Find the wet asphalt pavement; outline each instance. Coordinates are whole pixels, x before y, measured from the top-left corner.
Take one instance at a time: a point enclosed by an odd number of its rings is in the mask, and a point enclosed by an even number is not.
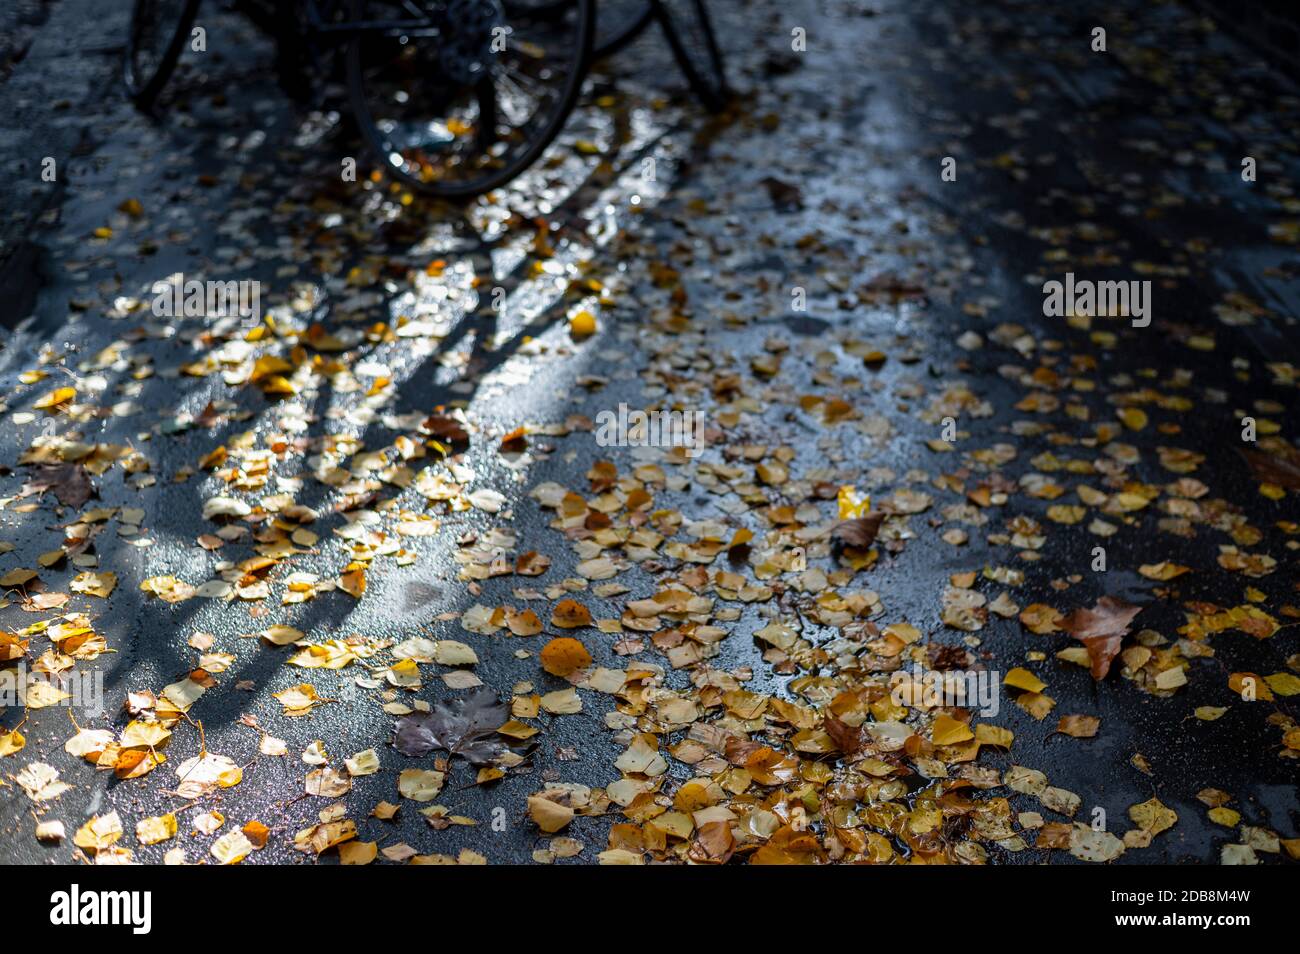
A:
[[[296,670],[248,634],[283,621],[318,639],[356,635],[397,642],[417,634],[474,645],[478,679],[503,694],[525,681],[544,693],[567,686],[501,637],[465,633],[456,617],[475,604],[497,606],[573,575],[575,555],[527,490],[549,480],[584,493],[594,460],[634,461],[630,450],[599,448],[585,432],[530,437],[524,460],[497,454],[498,438],[516,428],[659,399],[664,388],[717,414],[719,399],[693,372],[735,370],[787,347],[778,375],[744,378],[759,406],[733,442],[789,445],[821,479],[887,495],[957,469],[927,447],[940,425],[919,415],[943,389],[964,384],[993,411],[961,416],[958,449],[1023,443],[1015,479],[1050,443],[1023,427],[1025,385],[1007,366],[1090,348],[1103,394],[1171,383],[1180,368],[1223,400],[1158,417],[1182,431],[1124,434],[1147,453],[1132,479],[1164,484],[1154,448],[1167,442],[1206,455],[1196,477],[1242,508],[1278,569],[1250,580],[1216,567],[1223,533],[1179,537],[1136,522],[1108,541],[1109,571],[1089,571],[1094,537],[1043,519],[1050,501],[1019,495],[1015,506],[1050,528],[1034,562],[976,532],[958,549],[916,515],[913,531],[855,583],[879,595],[887,621],[907,619],[940,642],[961,643],[940,621],[940,596],[951,574],[1006,564],[1026,571],[1014,601],[1075,608],[1106,594],[1149,605],[1139,624],[1175,638],[1185,600],[1237,606],[1247,585],[1261,589],[1274,616],[1296,601],[1295,538],[1276,525],[1298,517],[1294,492],[1268,500],[1240,456],[1240,411],[1276,420],[1293,440],[1297,380],[1267,366],[1299,365],[1298,94],[1247,50],[1180,5],[998,5],[756,1],[714,4],[739,95],[729,116],[711,120],[681,96],[664,43],[653,33],[592,75],[592,89],[551,156],[494,206],[410,211],[380,190],[336,182],[339,157],[358,153],[330,115],[296,112],[269,79],[270,47],[229,14],[210,18],[210,56],[183,69],[171,109],[152,123],[123,102],[110,54],[74,55],[121,33],[128,4],[114,3],[94,36],[43,37],[8,79],[23,132],[0,145],[7,160],[47,141],[69,157],[58,195],[13,199],[41,262],[34,316],[12,315],[0,360],[3,459],[0,572],[37,565],[75,515],[51,497],[14,499],[29,476],[16,459],[41,432],[42,419],[13,420],[70,371],[82,398],[111,411],[68,424],[85,441],[133,446],[149,470],[98,477],[99,506],[142,508],[138,535],[111,519],[92,549],[119,584],[107,601],[74,594],[67,609],[90,611],[111,652],[77,667],[102,672],[110,710],[130,691],[159,690],[198,666],[197,632],[236,658],[189,714],[203,724],[206,747],[244,766],[244,782],[183,811],[177,840],[139,847],[130,832],[136,820],[178,808],[173,767],[199,751],[197,733],[177,730],[164,764],[144,779],[117,780],[62,751],[73,729],[60,706],[28,713],[25,749],[0,764],[0,861],[73,862],[78,850],[36,842],[30,803],[11,776],[40,758],[74,787],[43,812],[73,832],[91,815],[118,810],[137,861],[156,862],[178,845],[199,861],[213,839],[187,833],[195,809],[266,823],[273,837],[250,861],[312,863],[291,841],[330,800],[303,794],[302,749],[319,738],[335,761],[374,746],[383,770],[356,779],[345,800],[365,839],[453,856],[468,847],[493,863],[524,862],[547,840],[526,817],[526,798],[550,781],[601,787],[618,778],[610,696],[584,691],[582,713],[535,719],[543,730],[527,764],[488,786],[457,761],[437,802],[479,823],[436,830],[406,807],[393,823],[366,817],[410,762],[387,745],[392,722],[353,671]],[[481,485],[507,494],[504,511],[446,514],[437,536],[401,539],[415,562],[376,557],[362,599],[331,591],[299,606],[198,598],[171,605],[139,591],[140,581],[167,574],[197,585],[225,558],[194,545],[215,527],[201,509],[221,488],[198,461],[242,433],[349,434],[380,447],[406,426],[398,419],[460,402],[477,428],[467,459]],[[1060,647],[1007,619],[991,620],[976,651],[986,666],[1003,671],[1042,651],[1056,710],[1039,722],[1005,698],[995,722],[1017,733],[1013,752],[981,754],[980,765],[1034,767],[1122,826],[1128,807],[1154,796],[1178,813],[1178,825],[1121,863],[1214,863],[1233,833],[1207,819],[1198,790],[1229,791],[1246,824],[1300,837],[1295,768],[1266,713],[1296,719],[1295,702],[1232,706],[1218,722],[1195,720],[1197,706],[1224,706],[1227,674],[1284,672],[1300,648],[1293,627],[1262,641],[1237,633],[1218,637],[1216,658],[1194,660],[1188,686],[1166,698],[1050,660]],[[263,304],[301,321],[353,329],[415,313],[432,324],[425,335],[366,345],[359,380],[392,379],[375,399],[338,379],[284,401],[179,370],[221,346],[202,322],[128,314],[122,302],[173,273],[262,280]],[[1112,323],[1113,342],[1042,316],[1042,282],[1068,272],[1154,282],[1151,327]],[[477,593],[457,579],[456,540],[502,525],[556,563],[542,579],[486,579]],[[786,684],[751,637],[771,608],[744,605],[712,668],[753,670],[749,691],[782,693]],[[335,576],[346,561],[331,489],[308,478],[296,500],[320,510],[319,543],[276,570]],[[848,391],[868,422],[834,444],[798,399],[831,381]],[[692,519],[747,523],[736,498],[697,483],[655,498]],[[337,702],[289,720],[271,695],[306,680]],[[604,848],[614,813],[572,822],[586,863]],[[1096,714],[1104,730],[1093,740],[1054,734],[1058,714]],[[601,334],[579,343],[565,322],[581,306],[598,310]],[[59,0],[43,30],[64,30],[86,16],[86,2]],[[286,758],[261,757],[246,712],[289,747]],[[1156,584],[1135,569],[1168,559],[1198,572]],[[604,637],[583,639],[599,666],[630,666]],[[26,612],[12,595],[0,625],[14,631],[51,614]],[[536,268],[534,218],[550,220],[553,255]],[[1043,862],[1047,851],[991,846],[993,861]],[[605,283],[607,304],[564,289],[587,275]],[[889,356],[867,367],[841,346],[865,340]],[[36,385],[19,380],[50,351],[66,356]],[[474,282],[508,291],[500,314],[480,305]],[[1009,322],[1026,328],[1034,348],[997,346]],[[644,565],[621,577],[639,597],[654,592]],[[65,563],[40,577],[59,591],[74,574]],[[101,729],[126,720],[74,712],[79,723]],[[279,474],[301,474],[311,453],[293,452]],[[194,423],[211,401],[227,413],[209,427]],[[618,603],[589,598],[596,617],[619,616]],[[1107,27],[1108,52],[1088,49],[1096,24]],[[792,28],[807,29],[808,52],[790,52]],[[1257,159],[1258,181],[1242,182],[1241,157]],[[420,699],[447,693],[429,671]],[[956,181],[940,180],[943,157],[956,159]],[[835,629],[809,626],[804,638],[826,642]],[[97,359],[123,339],[129,359]],[[62,56],[77,58],[76,77],[60,76]],[[607,165],[573,145],[597,142]],[[672,265],[680,291],[656,280]],[[437,258],[441,274],[412,280]],[[22,716],[0,711],[1,733]],[[145,214],[119,211],[133,197]]]

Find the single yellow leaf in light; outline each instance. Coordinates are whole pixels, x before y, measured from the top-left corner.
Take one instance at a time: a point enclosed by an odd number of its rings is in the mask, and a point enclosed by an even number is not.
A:
[[[350,596],[360,599],[366,590],[367,582],[364,570],[360,569],[354,569],[341,574],[339,580],[339,587]]]
[[[165,743],[172,733],[158,722],[148,722],[136,720],[128,724],[121,734],[120,745],[125,748],[144,747],[158,747]]]
[[[177,834],[177,821],[174,814],[168,814],[141,819],[136,825],[136,837],[141,844],[152,845],[168,840]]]
[[[74,592],[108,599],[117,584],[117,574],[111,571],[96,572],[86,571],[81,573],[70,582],[69,588]]]
[[[380,770],[380,762],[378,754],[375,749],[371,748],[356,754],[350,758],[345,759],[345,766],[350,776],[356,777],[374,774]]]
[[[932,737],[935,745],[951,745],[967,741],[975,737],[968,724],[947,715],[941,715],[935,720],[932,731]]]
[[[505,724],[497,729],[498,733],[505,735],[511,738],[522,740],[529,738],[537,734],[540,730],[516,719],[511,719]],[[1,742],[4,737],[0,737]]]
[[[307,714],[313,706],[323,701],[317,694],[312,684],[304,683],[289,688],[278,693],[271,694],[282,704],[285,715],[295,717]]]
[[[254,847],[252,843],[241,829],[233,829],[215,841],[210,850],[211,854],[223,865],[237,864],[249,855]]]
[[[871,501],[869,494],[860,494],[853,485],[844,485],[839,487],[837,495],[837,505],[840,520],[856,519],[864,516],[870,511]]]
[[[35,709],[45,708],[59,703],[72,697],[70,693],[64,692],[45,680],[41,679],[28,683],[25,692],[25,702],[28,708]]]
[[[1015,700],[1019,707],[1036,720],[1041,721],[1046,717],[1055,706],[1055,700],[1043,693],[1024,693]]]
[[[123,827],[118,812],[114,811],[104,816],[94,816],[81,827],[74,836],[74,841],[77,846],[92,853],[109,847],[117,842],[123,834]]]
[[[1003,679],[1004,684],[1013,688],[1021,689],[1033,693],[1041,693],[1047,686],[1029,671],[1020,667],[1015,667],[1006,673]]]
[[[23,749],[25,745],[25,737],[15,729],[7,733],[0,733],[0,757],[3,757],[15,754]]]
[[[45,409],[55,407],[72,400],[77,395],[74,387],[61,387],[48,393],[34,403],[33,408],[38,409]]]
[[[262,638],[276,646],[284,646],[305,638],[305,632],[284,624],[274,624],[258,633]]]
[[[570,334],[575,339],[584,339],[594,334],[597,329],[597,322],[594,316],[589,311],[583,310],[573,315],[570,320]]]

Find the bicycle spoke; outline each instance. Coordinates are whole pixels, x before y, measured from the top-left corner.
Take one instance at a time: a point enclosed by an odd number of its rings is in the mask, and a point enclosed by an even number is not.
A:
[[[511,16],[507,22],[505,7],[491,0],[453,0],[443,5],[443,34],[435,38],[418,37],[408,30],[394,30],[395,37],[369,33],[353,41],[349,53],[354,100],[363,131],[372,128],[390,170],[401,179],[445,190],[470,192],[477,182],[495,181],[503,171],[530,161],[539,140],[553,135],[572,101],[583,60],[578,44],[590,44],[590,0],[569,0],[555,17]],[[367,21],[378,22],[396,11],[411,16],[411,0],[379,0],[363,3]]]
[[[497,86],[490,71],[487,76],[477,85],[477,99],[480,119],[478,124],[477,137],[480,150],[486,153],[497,140],[497,128],[499,112],[497,105]]]
[[[152,101],[166,81],[177,60],[189,25],[192,21],[197,0],[134,0],[124,65],[124,79],[129,92],[143,106]]]

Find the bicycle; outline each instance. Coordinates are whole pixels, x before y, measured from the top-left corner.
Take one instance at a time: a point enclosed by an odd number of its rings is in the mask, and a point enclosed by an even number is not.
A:
[[[725,72],[725,65],[704,0],[602,0],[593,59],[601,59],[614,54],[634,40],[654,21],[658,22],[689,85],[705,107],[716,113],[723,108],[730,94]]]
[[[392,178],[431,195],[451,199],[469,198],[505,185],[532,164],[559,133],[574,106],[595,48],[596,0],[295,0],[287,6],[266,8],[255,0],[237,0],[236,7],[275,39],[288,75],[303,60],[319,75],[327,52],[341,59],[349,101],[360,135]],[[632,9],[633,17],[611,17],[603,52],[627,42],[657,16],[688,81],[708,107],[718,109],[726,92],[720,57],[702,0],[650,0],[648,12],[616,0],[609,6]],[[201,0],[135,0],[124,66],[124,83],[139,108],[152,110],[178,62],[198,13]],[[667,8],[669,3],[687,3],[689,16],[679,25]],[[702,71],[689,58],[703,54]]]

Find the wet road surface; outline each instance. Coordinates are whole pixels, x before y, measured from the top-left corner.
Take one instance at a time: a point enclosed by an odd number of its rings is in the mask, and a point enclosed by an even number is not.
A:
[[[1296,93],[1208,22],[1171,3],[1124,13],[1022,6],[754,2],[716,7],[739,95],[728,116],[710,120],[678,94],[665,45],[653,34],[603,69],[548,160],[498,199],[457,213],[373,185],[336,182],[340,158],[356,151],[326,117],[295,114],[267,78],[270,49],[235,18],[213,16],[208,59],[185,66],[172,110],[152,124],[120,100],[109,59],[71,112],[88,121],[52,221],[33,232],[47,277],[32,320],[6,341],[0,364],[6,398],[2,571],[38,567],[40,584],[11,588],[3,628],[85,611],[109,650],[75,669],[103,673],[109,717],[73,711],[80,727],[122,732],[127,692],[160,692],[202,665],[211,675],[149,775],[119,779],[64,750],[75,730],[61,705],[28,712],[23,749],[0,760],[0,858],[31,863],[82,858],[71,837],[91,816],[117,811],[135,861],[207,860],[215,839],[255,818],[272,832],[250,861],[311,862],[293,838],[341,804],[364,841],[466,860],[591,862],[610,846],[637,855],[610,826],[646,823],[645,808],[600,794],[622,776],[672,795],[703,773],[735,786],[735,769],[670,757],[662,774],[615,768],[638,728],[676,746],[693,731],[664,714],[660,689],[695,703],[708,681],[822,708],[829,700],[800,680],[839,678],[843,638],[872,642],[902,621],[989,672],[1029,668],[1056,704],[1045,717],[1005,686],[991,723],[1015,733],[1010,749],[985,744],[976,764],[1000,773],[1025,765],[1080,801],[1072,813],[1045,807],[1041,785],[972,785],[980,798],[1009,797],[1016,823],[965,852],[970,822],[948,821],[946,850],[918,841],[930,780],[963,778],[965,758],[931,752],[906,778],[913,829],[893,840],[894,857],[1062,863],[1073,855],[1046,847],[1040,824],[1096,821],[1119,836],[1142,824],[1129,809],[1156,797],[1178,822],[1130,845],[1120,862],[1219,862],[1225,845],[1247,844],[1260,862],[1286,861],[1297,836],[1295,705],[1285,695],[1247,704],[1229,687],[1232,673],[1295,673],[1294,627],[1259,638],[1234,629],[1175,651],[1190,603],[1256,607],[1284,625],[1295,618],[1296,488],[1265,494],[1242,456],[1241,416],[1254,415],[1293,440],[1298,299]],[[670,579],[696,581],[681,551],[614,555],[626,596],[582,576],[585,533],[560,533],[532,490],[551,483],[594,499],[593,465],[608,459],[624,478],[655,453],[597,445],[583,418],[664,401],[704,414],[710,445],[697,461],[664,463],[649,510],[767,539],[802,528],[812,575],[761,572],[742,550],[697,564],[773,586],[766,599],[719,601],[713,621],[726,635],[687,666],[650,632],[470,633],[460,618],[473,607],[530,606],[545,621],[560,598],[577,595],[597,620],[615,620]],[[432,803],[399,798],[398,772],[437,765],[392,749],[393,706],[460,696],[444,677],[469,672],[505,699],[564,690],[571,681],[542,671],[536,653],[554,635],[577,635],[601,669],[640,670],[651,691],[623,699],[579,681],[580,713],[531,716],[528,758],[485,785],[456,757]],[[254,555],[259,524],[216,550],[195,543],[221,526],[203,507],[218,495],[255,503],[277,493],[320,514],[240,598],[227,586],[173,604],[140,591],[142,581],[169,576],[196,587]],[[1057,654],[1075,640],[1033,632],[1016,617],[1034,603],[1068,613],[1105,595],[1143,606],[1124,648],[1151,648],[1153,660],[1101,681]],[[246,342],[236,320],[154,318],[148,290],[170,274],[259,280],[279,337]],[[34,474],[18,461],[52,419],[59,440],[130,448],[92,478],[98,498],[73,507],[22,491]],[[430,415],[463,412],[471,438],[452,475],[465,489],[449,504],[381,475]],[[1065,275],[1152,282],[1152,324],[1044,317],[1042,283]],[[838,486],[852,485],[887,513],[871,565],[845,578],[842,548],[829,537]],[[291,650],[243,637],[285,623],[317,642],[356,635],[381,649],[339,671],[286,666]],[[304,793],[304,750],[317,739],[340,776],[344,759],[373,747],[381,766],[335,798]],[[393,647],[416,636],[471,645],[475,666],[420,665],[418,692],[389,677]],[[61,845],[37,843],[31,800],[13,777],[39,759],[73,788],[38,808],[68,831]],[[180,798],[176,767],[199,753],[201,744],[243,768],[240,784]],[[585,787],[577,814],[555,844],[528,813],[528,796],[563,782]],[[249,379],[256,353],[290,354],[295,345],[334,368],[287,370],[293,394],[273,394]],[[364,596],[333,590],[283,606],[294,572],[335,579],[367,547]],[[470,550],[549,556],[547,573],[465,579]],[[108,599],[73,592],[65,606],[37,611],[23,596],[62,591],[84,569],[117,573]],[[127,508],[94,523],[93,545],[46,569],[38,561],[92,508]],[[777,620],[826,653],[810,666],[751,635]],[[945,625],[942,598],[952,588],[995,604],[973,630]],[[273,695],[303,682],[332,702],[290,718]],[[138,842],[136,822],[175,811],[180,835],[153,846]],[[858,593],[868,607],[844,626],[827,592]],[[1101,719],[1092,739],[1055,731],[1069,713]],[[1209,818],[1206,789],[1228,793],[1236,825]],[[78,393],[53,416],[31,405],[64,384]],[[1151,691],[1174,653],[1187,684]],[[583,310],[598,316],[595,336],[573,335],[569,319]],[[1166,561],[1192,570],[1166,581],[1138,572]],[[737,702],[704,718],[741,731]],[[192,834],[197,815],[226,816],[216,834]],[[247,484],[232,491],[220,471],[241,459]],[[790,819],[769,785],[762,818]],[[643,852],[681,857],[692,837]],[[422,817],[430,803],[475,825]],[[259,753],[265,735],[286,742],[285,756]],[[501,453],[501,438],[526,424],[533,432]],[[1107,27],[1108,51],[1089,49],[1094,25]],[[393,821],[370,815],[384,801],[402,806]],[[413,530],[418,512],[435,516],[436,533]],[[1193,470],[1164,447],[1204,455]],[[789,49],[796,27],[807,29],[807,52]],[[1207,490],[1163,490],[1186,475]],[[1107,548],[1107,571],[1091,570],[1097,545]],[[1253,184],[1240,176],[1244,156],[1257,160]],[[28,662],[51,647],[33,635]],[[10,706],[0,736],[23,718]]]

